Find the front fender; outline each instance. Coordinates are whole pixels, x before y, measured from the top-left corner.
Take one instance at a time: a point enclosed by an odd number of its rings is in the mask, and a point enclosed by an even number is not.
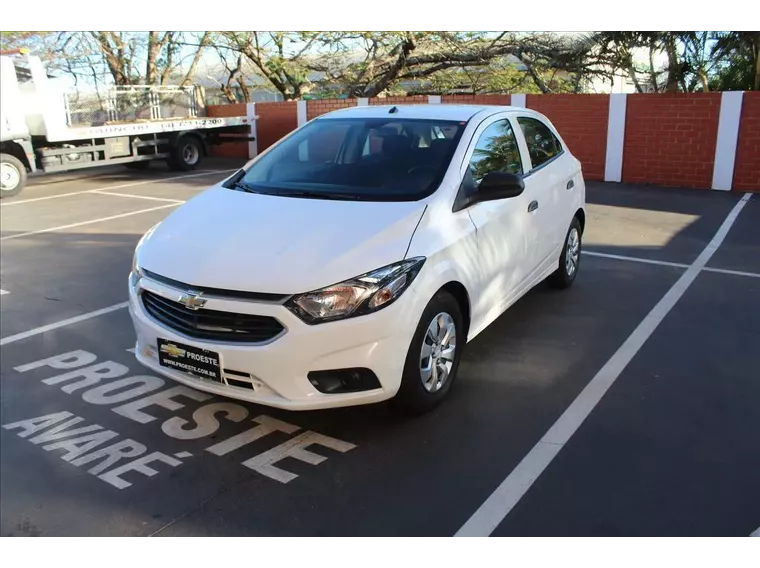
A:
[[[412,238],[407,257],[423,256],[427,259],[420,273],[412,285],[419,297],[425,298],[425,306],[439,290],[451,282],[459,283],[463,286],[468,296],[470,319],[469,330],[475,329],[479,318],[478,303],[478,283],[480,279],[480,271],[476,229],[465,210],[454,214],[442,211],[438,214],[429,208]]]

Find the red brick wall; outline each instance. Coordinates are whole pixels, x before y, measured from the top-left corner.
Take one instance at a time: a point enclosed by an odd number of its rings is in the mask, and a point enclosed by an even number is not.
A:
[[[692,93],[688,94],[632,94],[627,97],[627,105],[622,178],[624,182],[642,183],[699,188],[711,188],[721,93]]]
[[[311,120],[320,115],[340,109],[357,106],[357,99],[323,99],[319,100],[307,100],[307,120]]]
[[[505,94],[495,94],[487,95],[481,94],[477,95],[469,94],[457,94],[455,95],[442,95],[441,102],[445,104],[475,104],[498,105],[511,105],[511,95]]]
[[[248,145],[247,140],[238,142],[227,142],[209,147],[209,155],[216,157],[237,158],[248,159]],[[246,103],[235,103],[237,104],[217,105],[211,105],[207,106],[207,117],[229,117],[246,116]]]
[[[543,114],[550,119],[559,132],[572,154],[581,161],[585,178],[592,180],[604,180],[609,103],[609,96],[602,94],[548,94],[544,95],[527,95],[526,106]]]
[[[744,191],[760,191],[760,92],[744,92],[743,100],[733,182],[733,189]]]
[[[699,188],[711,187],[721,93],[692,93],[688,94],[634,94],[627,97],[626,126],[622,176],[624,182],[642,183]],[[527,106],[548,116],[558,129],[569,148],[582,162],[586,179],[601,180],[604,175],[609,99],[608,95],[527,95]],[[760,191],[760,92],[745,92],[744,96],[734,175],[734,190]],[[258,142],[260,152],[297,127],[296,102],[256,103]],[[511,101],[510,95],[442,95],[442,103],[485,104],[508,105]],[[337,109],[356,105],[356,99],[307,100],[307,120]],[[247,158],[247,143],[241,142],[212,147],[212,155]],[[428,96],[418,95],[410,97],[397,96],[370,99],[368,104],[425,104]],[[237,116],[245,114],[245,104],[208,106],[208,116]]]
[[[297,110],[295,101],[285,101],[283,102],[256,103],[255,109],[258,117],[257,124],[257,143],[258,152],[260,153],[297,127]]]

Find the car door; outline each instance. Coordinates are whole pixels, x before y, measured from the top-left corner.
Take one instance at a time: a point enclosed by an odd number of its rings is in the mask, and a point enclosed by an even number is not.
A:
[[[476,203],[468,207],[467,211],[477,231],[479,278],[481,285],[477,308],[484,319],[489,321],[499,315],[510,301],[521,289],[530,271],[528,264],[532,255],[532,237],[533,229],[528,206],[531,197],[526,192],[516,197]],[[523,159],[517,141],[513,125],[506,115],[498,115],[482,123],[474,135],[463,165],[463,183],[475,188],[487,173],[494,171],[503,171],[519,174],[523,174]]]
[[[537,246],[533,249],[538,256],[531,261],[537,272],[542,272],[557,261],[567,228],[565,221],[567,205],[567,185],[572,179],[563,161],[566,155],[558,138],[547,124],[534,116],[516,115],[516,121],[519,126],[518,136],[525,145],[529,160],[524,177],[526,193],[531,195],[530,207],[536,229]]]

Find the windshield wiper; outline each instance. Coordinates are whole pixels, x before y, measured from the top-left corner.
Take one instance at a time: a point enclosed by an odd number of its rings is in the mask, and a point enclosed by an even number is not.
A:
[[[328,192],[301,190],[294,190],[280,191],[268,189],[267,190],[257,189],[240,181],[234,184],[233,188],[246,192],[274,196],[332,200],[363,200],[362,196],[352,194],[336,192]]]
[[[287,191],[266,193],[269,195],[288,197],[298,197],[315,199],[336,200],[360,200],[363,198],[357,195],[344,193],[334,192],[308,191],[304,190],[289,190]]]
[[[259,193],[256,191],[251,187],[244,183],[240,181],[239,181],[234,184],[233,188],[241,190],[246,192],[253,193]]]

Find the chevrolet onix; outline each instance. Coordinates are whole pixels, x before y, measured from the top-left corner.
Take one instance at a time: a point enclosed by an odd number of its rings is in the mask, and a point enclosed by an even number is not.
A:
[[[389,399],[413,413],[430,409],[446,397],[456,377],[464,346],[535,285],[546,279],[559,288],[570,287],[578,273],[585,216],[585,188],[580,162],[571,154],[551,122],[541,114],[521,107],[441,105],[360,106],[323,115],[299,128],[225,180],[181,206],[140,239],[129,280],[131,314],[137,334],[137,360],[154,371],[199,390],[280,408],[299,410],[366,404]]]

